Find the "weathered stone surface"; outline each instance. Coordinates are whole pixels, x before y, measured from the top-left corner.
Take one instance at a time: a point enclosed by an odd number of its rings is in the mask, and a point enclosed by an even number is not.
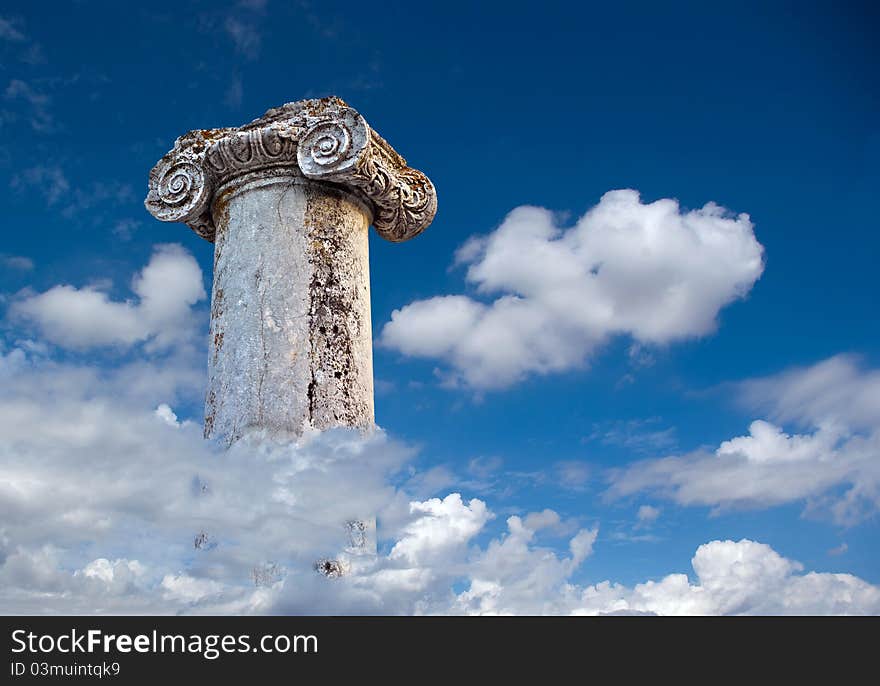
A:
[[[205,436],[232,443],[252,427],[274,434],[298,434],[309,428],[325,429],[335,426],[370,427],[374,422],[367,230],[371,222],[385,239],[404,242],[428,227],[436,212],[436,194],[427,176],[411,168],[358,114],[338,97],[288,103],[239,128],[195,130],[181,137],[151,172],[146,207],[159,220],[187,223],[198,235],[215,243],[208,392],[206,401]]]
[[[213,242],[216,228],[211,209],[214,194],[225,181],[244,172],[281,167],[297,167],[305,177],[346,186],[352,192],[359,195],[371,211],[373,224],[382,237],[392,241],[406,241],[430,225],[436,211],[436,194],[430,181],[424,174],[407,166],[405,161],[385,140],[369,127],[363,117],[337,97],[303,100],[269,110],[265,115],[242,127],[196,130],[179,137],[174,147],[151,171],[146,208],[160,220],[186,223],[201,236]]]
[[[356,197],[339,188],[329,188],[280,168],[245,174],[227,183],[218,193],[213,208],[216,226],[208,390],[206,402],[205,435],[233,442],[248,428],[258,427],[276,435],[310,427],[320,429],[343,425],[367,428],[374,422],[368,252],[368,212]]]

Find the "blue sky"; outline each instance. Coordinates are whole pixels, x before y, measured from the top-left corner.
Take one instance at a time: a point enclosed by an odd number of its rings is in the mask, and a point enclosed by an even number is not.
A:
[[[419,239],[398,245],[370,236],[373,329],[377,340],[395,310],[438,296],[461,295],[487,305],[504,292],[480,292],[466,265],[454,265],[456,252],[471,236],[492,234],[515,207],[536,206],[552,211],[557,229],[567,231],[611,189],[636,189],[644,205],[666,198],[677,200],[676,218],[713,202],[728,210],[727,222],[744,212],[763,251],[763,273],[737,281],[739,291],[714,307],[716,330],[642,337],[610,328],[576,360],[548,373],[526,372],[492,389],[462,379],[450,354],[408,355],[398,341],[375,346],[377,422],[395,439],[420,448],[411,470],[395,477],[420,499],[455,492],[487,501],[497,515],[475,540],[487,541],[504,533],[506,516],[552,508],[564,523],[545,545],[561,551],[569,544],[565,526],[600,526],[592,556],[571,577],[583,585],[610,579],[628,586],[676,572],[690,574],[694,550],[708,541],[751,539],[817,572],[845,572],[880,585],[877,508],[880,417],[876,260],[880,243],[876,217],[880,141],[875,12],[856,3],[592,4],[269,2],[57,3],[49,13],[30,3],[6,1],[0,14],[0,196],[4,209],[0,307],[4,307],[1,353],[37,346],[44,361],[111,370],[152,354],[141,345],[71,349],[48,337],[38,318],[14,316],[15,304],[58,285],[95,286],[112,301],[132,300],[131,277],[148,263],[157,244],[177,243],[196,259],[210,290],[212,248],[182,225],[158,223],[142,207],[149,169],[189,129],[239,125],[286,101],[335,94],[348,101],[415,166],[429,174],[439,192],[438,218]],[[722,443],[745,436],[754,420],[768,421],[789,435],[820,441],[825,425],[843,424],[826,453],[800,463],[808,471],[857,449],[863,451],[855,477],[832,478],[778,499],[767,471],[741,473],[762,493],[745,500],[703,494],[690,501],[656,479],[615,491],[622,469],[671,456],[718,460]],[[167,399],[179,419],[201,422],[201,399],[195,393]],[[862,490],[858,516],[834,515],[833,506],[854,483]],[[806,391],[790,391],[785,373],[822,377]],[[208,332],[205,301],[193,306],[194,325]]]

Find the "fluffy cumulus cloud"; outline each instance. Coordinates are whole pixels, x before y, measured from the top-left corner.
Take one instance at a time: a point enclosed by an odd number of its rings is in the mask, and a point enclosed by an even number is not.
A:
[[[411,454],[406,447],[388,440],[380,431],[369,437],[341,432],[316,435],[298,444],[244,443],[228,452],[202,440],[200,423],[179,420],[171,405],[194,405],[203,393],[203,374],[187,371],[190,359],[162,358],[161,363],[139,360],[111,369],[57,362],[16,348],[18,364],[11,365],[0,389],[0,593],[0,605],[7,611],[175,611],[207,597],[227,611],[247,611],[257,601],[264,586],[255,587],[253,577],[268,565],[315,575],[310,566],[320,557],[334,554],[344,547],[344,522],[363,514],[381,514],[392,523],[408,516],[408,500],[398,498],[387,477]]]
[[[475,499],[466,504],[462,500],[460,494],[455,493],[448,496],[442,500],[436,498],[423,502],[411,502],[409,508],[417,517],[403,529],[401,538],[391,550],[390,557],[418,565],[430,562],[438,557],[448,558],[461,546],[466,543],[481,530],[491,515],[482,501]]]
[[[751,541],[714,541],[700,547],[693,558],[693,579],[681,572],[630,586],[591,579],[590,560],[602,540],[598,523],[566,519],[550,509],[498,517],[487,500],[455,492],[433,498],[408,492],[409,484],[425,483],[411,465],[414,450],[377,429],[369,434],[339,429],[282,443],[254,433],[225,450],[202,439],[199,421],[187,418],[185,408],[200,405],[204,382],[203,361],[191,346],[174,346],[161,358],[138,351],[108,368],[68,358],[39,340],[0,347],[0,608],[7,613],[466,613],[470,614],[733,613],[880,613],[880,589],[848,574],[809,573],[767,546]],[[161,248],[134,281],[139,303],[105,303],[142,310],[150,321],[173,321],[175,316],[155,317],[155,312],[176,312],[199,298],[200,280],[190,258],[177,248]],[[768,448],[790,439],[763,427],[752,438],[732,441],[723,449],[762,465],[774,462]],[[344,523],[375,516],[379,523],[379,552],[365,555],[351,549]],[[779,378],[781,413],[799,405],[798,378]],[[779,461],[788,465],[817,458],[809,442],[797,441]],[[347,570],[341,578],[329,579],[314,569],[318,560],[334,560]],[[500,467],[500,460],[486,458],[472,463],[472,474],[487,479]],[[55,328],[39,326],[50,339],[70,341]],[[870,414],[862,402],[852,404],[851,415],[862,418]],[[849,375],[846,361],[839,364],[839,376],[850,382],[865,375]],[[641,520],[652,521],[660,510],[642,509]],[[160,292],[169,282],[181,286],[175,295]],[[798,411],[805,416],[820,410],[807,403]],[[150,340],[160,341],[164,328],[155,326]]]
[[[766,408],[771,418],[752,421],[748,434],[723,441],[714,452],[700,450],[689,454],[644,460],[612,473],[611,497],[627,496],[646,490],[658,492],[683,505],[699,505],[717,508],[760,507],[806,500],[808,513],[829,517],[840,524],[853,524],[880,510],[880,371],[862,369],[858,360],[851,356],[836,356],[810,367],[742,383],[738,391],[749,405]],[[802,429],[798,432],[788,432],[776,422],[788,422]]]
[[[15,320],[29,323],[36,327],[45,339],[60,346],[79,350],[101,346],[126,346],[145,341],[153,348],[162,349],[191,338],[195,330],[190,308],[206,298],[201,270],[193,257],[180,246],[171,244],[157,247],[148,264],[134,276],[131,287],[138,300],[113,301],[108,293],[96,286],[75,287],[68,285],[58,285],[42,293],[23,293],[10,307],[10,316]]]
[[[677,614],[844,614],[853,612],[856,605],[860,612],[875,613],[880,609],[880,589],[848,574],[814,573],[803,574],[800,563],[784,558],[767,545],[744,539],[739,541],[714,541],[700,546],[691,561],[697,580],[693,582],[684,574],[671,574],[658,581],[649,581],[630,588],[605,582],[584,589],[580,596],[581,606],[573,610],[578,614],[587,614],[595,612]]]
[[[380,344],[409,356],[442,359],[452,367],[451,378],[477,388],[505,387],[531,374],[556,372],[584,365],[596,347],[613,335],[627,335],[644,344],[659,344],[706,335],[715,329],[720,308],[747,294],[763,271],[763,249],[757,240],[748,214],[733,215],[712,202],[699,209],[684,212],[675,200],[663,199],[645,205],[634,190],[610,191],[571,228],[560,228],[552,212],[538,207],[520,207],[512,211],[494,233],[469,239],[457,252],[456,264],[467,265],[466,280],[490,302],[464,295],[444,295],[414,302],[394,312],[380,335]]]
[[[570,577],[591,553],[598,534],[598,528],[580,530],[569,542],[569,554],[561,556],[535,545],[534,540],[546,517],[528,517],[524,520],[514,515],[507,520],[508,531],[505,536],[491,541],[469,564],[469,587],[455,598],[453,609],[458,612],[473,614],[554,614],[571,611],[576,603],[574,596],[577,587],[569,583]]]
[[[808,573],[764,544],[747,541],[714,541],[699,548],[693,560],[694,580],[681,572],[630,587],[607,581],[590,583],[590,558],[601,539],[598,524],[563,526],[559,514],[548,509],[508,517],[500,535],[492,527],[497,518],[487,501],[452,493],[439,498],[417,499],[398,486],[414,451],[378,430],[367,437],[346,429],[310,435],[294,443],[275,443],[254,435],[227,452],[201,439],[199,423],[180,419],[173,407],[197,401],[204,381],[186,369],[192,360],[133,361],[111,370],[54,361],[44,348],[30,344],[4,353],[18,362],[8,367],[0,393],[0,608],[9,613],[174,612],[197,613],[467,613],[479,614],[602,613],[880,613],[880,589],[848,574]],[[347,552],[344,521],[372,515],[380,522],[379,554],[362,556]],[[314,570],[314,562],[323,558],[346,560],[349,572],[341,579],[327,579]]]
[[[765,410],[772,420],[807,425],[838,424],[854,430],[872,430],[880,426],[880,370],[867,368],[854,355],[836,355],[807,368],[795,368],[773,376],[745,381],[738,389],[743,401],[749,406]]]

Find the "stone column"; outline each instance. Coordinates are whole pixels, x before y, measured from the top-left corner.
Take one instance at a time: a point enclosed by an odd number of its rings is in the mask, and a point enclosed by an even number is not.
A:
[[[288,103],[241,127],[193,131],[181,137],[151,171],[146,207],[159,220],[186,223],[200,236],[215,244],[208,385],[204,435],[231,444],[250,429],[260,429],[275,437],[295,436],[310,428],[324,429],[336,426],[371,427],[374,419],[367,227],[372,224],[383,238],[397,242],[411,239],[430,225],[436,210],[436,194],[428,177],[413,168],[351,108],[336,97]]]

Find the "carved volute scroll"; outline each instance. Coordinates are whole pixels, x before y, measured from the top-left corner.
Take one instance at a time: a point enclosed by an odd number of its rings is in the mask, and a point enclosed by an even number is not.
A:
[[[158,220],[187,223],[200,236],[213,243],[215,232],[211,209],[215,191],[225,182],[244,173],[271,168],[296,168],[307,178],[344,186],[357,195],[372,209],[372,223],[381,236],[395,242],[408,240],[423,231],[433,220],[437,207],[436,193],[430,180],[421,172],[407,166],[405,159],[368,125],[362,116],[337,97],[290,103],[268,111],[265,115],[242,127],[192,131],[177,139],[174,148],[159,161],[151,172],[145,206]]]

